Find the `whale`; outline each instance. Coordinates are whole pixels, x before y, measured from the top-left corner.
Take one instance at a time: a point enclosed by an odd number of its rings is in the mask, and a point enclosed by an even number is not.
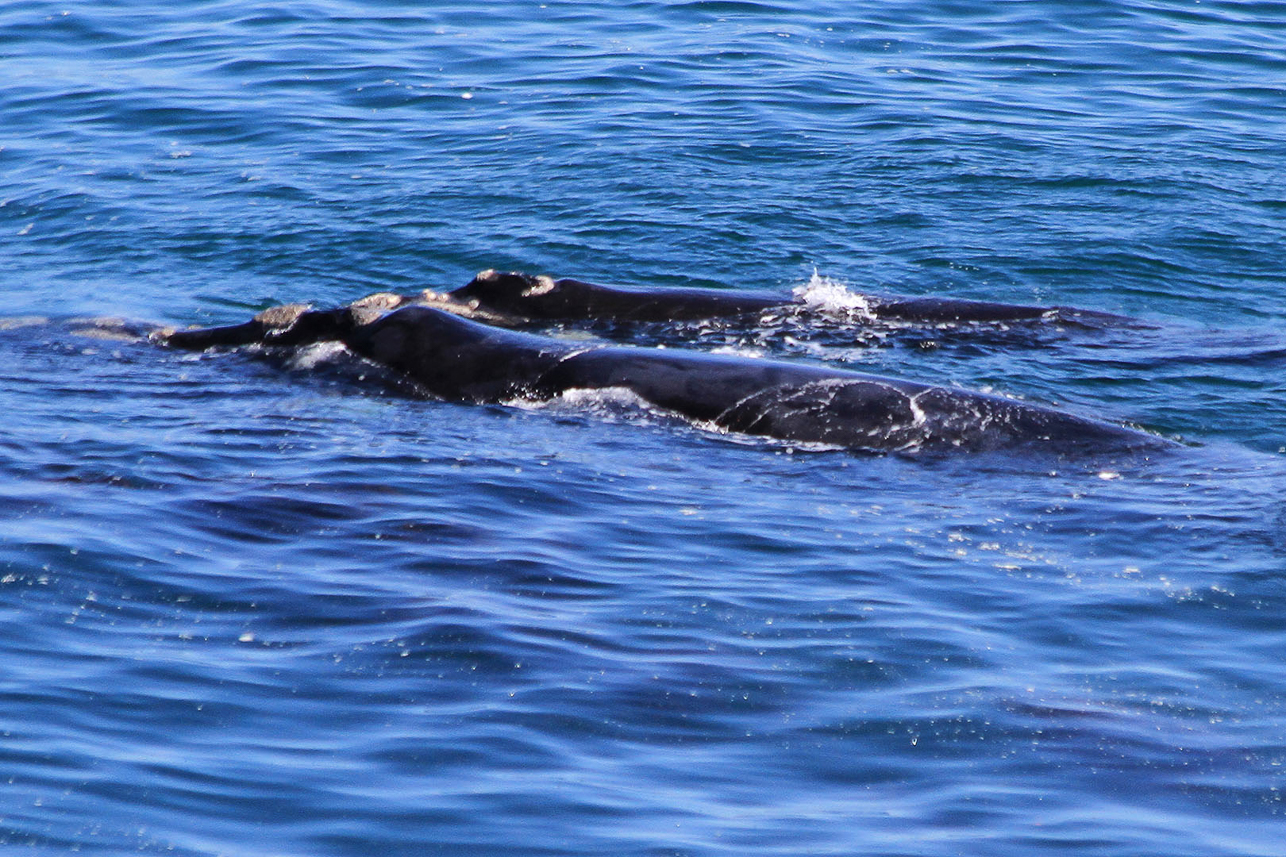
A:
[[[554,279],[550,276],[488,270],[480,273],[468,283],[441,296],[449,303],[502,318],[537,321],[579,321],[664,322],[687,321],[757,314],[785,305],[788,301],[781,297],[744,291],[694,288],[636,289],[603,286],[569,278]]]
[[[448,291],[426,289],[414,294],[376,293],[355,302],[352,307],[374,307],[384,310],[413,305],[429,306],[495,326],[522,328],[554,323],[676,323],[718,319],[757,322],[764,314],[782,311],[806,315],[811,309],[797,298],[742,290],[703,288],[669,288],[643,289],[603,286],[574,279],[485,270],[464,285]],[[900,322],[923,325],[1054,322],[1090,327],[1137,324],[1136,320],[1103,312],[1057,306],[1032,306],[947,297],[882,297],[863,295],[863,314],[868,322]],[[202,335],[207,341],[219,330],[225,345],[249,344],[275,327],[274,337],[284,335],[287,327],[295,338],[306,338],[312,316],[297,318],[292,325],[266,325],[258,317],[242,325],[208,329]],[[289,312],[294,304],[268,312]]]
[[[682,350],[587,343],[489,325],[436,307],[406,302],[398,295],[374,295],[347,307],[317,311],[300,304],[273,308],[238,326],[166,332],[159,338],[170,347],[201,350],[216,346],[296,347],[329,340],[413,383],[421,392],[440,399],[481,404],[552,400],[572,391],[625,391],[650,406],[716,432],[758,436],[796,443],[882,452],[933,450],[986,450],[1032,445],[1053,449],[1155,449],[1169,444],[1153,434],[1005,397],[804,363]]]
[[[788,297],[744,290],[704,288],[667,288],[645,289],[603,286],[575,279],[490,270],[480,272],[468,284],[444,293],[425,291],[424,300],[443,308],[494,323],[589,321],[634,322],[667,322],[752,316],[783,308],[806,313],[809,308],[795,296]],[[862,295],[865,315],[871,320],[935,325],[948,324],[1055,321],[1090,326],[1131,322],[1126,318],[1107,313],[1060,306],[1023,305],[947,297],[902,297]]]

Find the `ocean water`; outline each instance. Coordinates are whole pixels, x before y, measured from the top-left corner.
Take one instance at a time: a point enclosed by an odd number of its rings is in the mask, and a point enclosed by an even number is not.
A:
[[[19,2],[0,6],[0,839],[14,853],[217,855],[1055,855],[1206,857],[1286,854],[1286,334],[1286,3],[1217,0],[544,2]],[[1180,440],[1165,454],[869,455],[718,434],[625,402],[590,397],[538,407],[460,405],[403,396],[330,348],[269,360],[253,352],[176,353],[126,333],[145,324],[227,324],[286,300],[335,305],[374,291],[457,287],[482,268],[515,269],[624,285],[803,290],[836,312],[814,328],[644,330],[633,342],[816,362],[1020,397]],[[864,292],[1078,306],[1141,320],[1121,329],[967,327],[874,329],[838,312]]]

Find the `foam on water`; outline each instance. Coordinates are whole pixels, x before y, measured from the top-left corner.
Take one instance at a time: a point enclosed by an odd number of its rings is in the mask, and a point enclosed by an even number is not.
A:
[[[871,322],[874,318],[869,298],[859,293],[854,292],[844,283],[829,277],[823,277],[815,270],[808,282],[793,289],[793,293],[805,307],[814,312],[827,316]]]
[[[334,362],[337,357],[350,354],[345,346],[339,342],[320,342],[297,349],[293,349],[288,359],[287,366],[292,369],[304,371],[316,368],[322,364]]]
[[[618,413],[626,411],[645,413],[657,413],[656,409],[630,389],[621,387],[606,387],[592,389],[574,388],[563,391],[556,397],[546,400],[535,400],[528,398],[513,399],[504,404],[536,410],[552,408],[583,412]]]

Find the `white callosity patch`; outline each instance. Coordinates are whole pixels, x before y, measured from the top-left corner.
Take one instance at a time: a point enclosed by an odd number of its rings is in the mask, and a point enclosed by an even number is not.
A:
[[[407,302],[407,298],[391,292],[376,292],[363,297],[351,303],[349,307],[361,309],[390,310],[401,306]],[[426,294],[430,294],[426,289]]]
[[[550,293],[555,289],[556,283],[554,279],[545,275],[535,276],[535,283],[523,292],[524,297],[536,296]]]
[[[303,313],[312,308],[309,304],[296,303],[270,307],[255,315],[254,320],[269,327],[278,328],[288,327],[296,322]]]

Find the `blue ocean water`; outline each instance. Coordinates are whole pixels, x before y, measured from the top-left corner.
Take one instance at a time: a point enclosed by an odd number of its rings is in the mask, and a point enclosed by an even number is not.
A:
[[[56,4],[35,0],[0,7],[0,832],[16,853],[231,855],[506,854],[535,855],[1282,855],[1286,766],[1286,335],[1286,3],[1189,0],[778,2],[209,2]],[[315,352],[276,364],[246,353],[179,354],[82,319],[114,316],[133,323],[226,324],[283,301],[338,305],[373,291],[456,287],[482,268],[516,269],[639,287],[735,287],[782,294],[818,280],[852,291],[1078,306],[1136,317],[1149,326],[1116,330],[945,329],[893,332],[686,331],[691,347],[815,362],[1013,395],[1182,440],[1164,455],[860,455],[716,434],[661,414],[602,400],[529,408],[451,404],[404,397]]]

